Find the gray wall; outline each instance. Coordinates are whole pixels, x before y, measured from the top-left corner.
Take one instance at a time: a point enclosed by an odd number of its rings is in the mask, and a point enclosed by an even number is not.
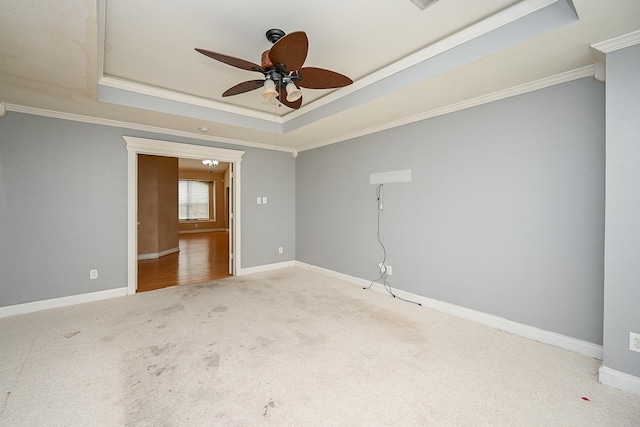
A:
[[[607,54],[606,61],[606,142],[607,146],[606,181],[607,206],[606,215],[605,263],[604,351],[603,364],[616,370],[640,377],[640,353],[629,351],[629,332],[640,333],[640,259],[640,87],[638,77],[640,73],[640,46],[636,45],[622,50]]]
[[[235,149],[246,151],[242,163],[242,268],[295,259],[294,190],[295,159],[289,153],[220,144],[105,126],[94,125],[9,112],[6,117],[0,119],[0,306],[10,305],[123,287],[127,285],[127,157],[123,135]],[[270,197],[267,210],[255,205],[255,192]],[[89,269],[99,269],[99,280],[89,280]],[[277,255],[278,245],[287,248],[284,255]]]
[[[241,164],[242,182],[242,267],[244,268],[294,260],[296,252],[295,243],[295,160],[291,153],[266,150],[247,149]],[[267,205],[257,205],[256,197],[267,197]],[[283,247],[283,255],[278,254],[278,247]]]
[[[127,260],[127,159],[124,144],[118,142],[120,135],[118,130],[9,112],[6,117],[0,119],[0,185],[3,195],[1,210],[3,217],[0,227],[0,255],[3,265],[0,274],[0,306],[15,304],[121,287],[126,286]],[[99,269],[99,280],[89,280],[89,269]]]
[[[387,249],[387,264],[394,268],[390,281],[394,287],[598,344],[602,343],[604,209],[604,86],[591,78],[587,78],[322,148],[301,152],[296,163],[296,244],[297,260],[361,278],[376,279],[383,253],[376,240],[377,209],[375,186],[368,183],[370,173],[412,169],[413,180],[409,183],[390,183],[383,186],[384,208],[381,214],[381,237]]]

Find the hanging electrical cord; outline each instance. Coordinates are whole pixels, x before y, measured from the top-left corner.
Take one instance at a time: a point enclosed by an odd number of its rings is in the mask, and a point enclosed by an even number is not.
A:
[[[364,290],[370,289],[375,282],[381,282],[385,289],[391,296],[400,300],[421,306],[420,303],[402,298],[394,294],[393,289],[389,281],[387,280],[388,274],[386,263],[387,253],[386,249],[380,237],[380,222],[382,207],[382,190],[383,184],[379,184],[376,189],[377,209],[377,240],[383,251],[383,258],[380,264],[380,276],[372,281],[367,287],[363,287]]]

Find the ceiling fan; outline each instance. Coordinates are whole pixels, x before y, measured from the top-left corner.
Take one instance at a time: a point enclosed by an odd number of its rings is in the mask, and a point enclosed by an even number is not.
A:
[[[339,88],[354,83],[351,79],[339,73],[325,69],[313,67],[303,67],[308,51],[308,40],[304,31],[293,32],[287,35],[280,29],[271,29],[265,33],[267,38],[274,45],[262,54],[261,65],[237,58],[203,49],[195,48],[198,52],[211,58],[240,69],[259,72],[264,75],[264,79],[245,81],[230,88],[223,93],[223,97],[236,95],[263,87],[264,103],[277,104],[276,100],[293,109],[299,109],[302,103],[302,93],[300,88],[319,89]]]

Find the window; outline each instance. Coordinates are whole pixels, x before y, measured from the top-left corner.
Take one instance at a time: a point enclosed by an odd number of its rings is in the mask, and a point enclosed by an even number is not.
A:
[[[179,220],[196,220],[209,219],[210,215],[209,202],[210,198],[209,191],[209,182],[190,180],[179,180]]]

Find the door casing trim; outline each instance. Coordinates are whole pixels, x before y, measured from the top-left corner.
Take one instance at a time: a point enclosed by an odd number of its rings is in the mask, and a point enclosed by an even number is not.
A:
[[[233,222],[233,237],[234,247],[228,248],[233,254],[232,267],[234,275],[241,270],[241,211],[240,207],[241,185],[241,169],[240,165],[244,151],[156,140],[127,136],[123,136],[128,154],[127,203],[127,263],[128,267],[127,282],[127,295],[135,294],[137,287],[137,245],[138,237],[137,233],[138,163],[138,154],[195,159],[214,159],[219,161],[233,164],[234,177],[232,189],[233,217],[229,219]]]

